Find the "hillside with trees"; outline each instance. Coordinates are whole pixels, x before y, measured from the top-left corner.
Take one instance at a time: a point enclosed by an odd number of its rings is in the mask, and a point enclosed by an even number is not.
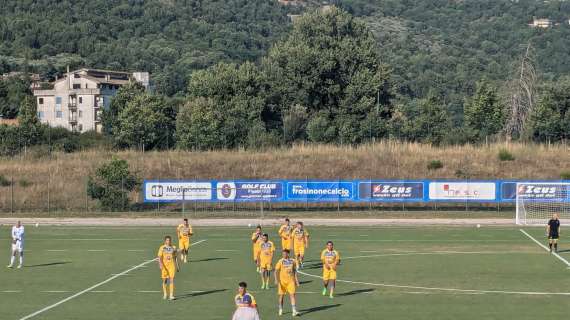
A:
[[[134,85],[123,87],[104,114],[105,143],[90,135],[86,137],[50,130],[26,117],[27,124],[19,128],[1,126],[0,154],[11,155],[30,146],[58,143],[58,149],[69,152],[95,144],[111,145],[118,149],[164,150],[173,148],[199,150],[272,147],[307,142],[351,145],[388,139],[426,143],[434,145],[480,143],[509,138],[547,142],[566,141],[570,136],[570,40],[570,6],[565,2],[512,1],[374,0],[339,0],[326,8],[311,2],[304,6],[283,6],[271,0],[253,1],[116,1],[101,2],[54,2],[8,1],[0,16],[0,60],[3,71],[39,72],[45,77],[61,72],[65,65],[151,71],[156,89],[149,93]],[[9,117],[17,116],[19,108],[34,108],[20,96],[27,89],[23,82],[7,79],[0,86],[0,108]],[[546,28],[530,27],[533,17],[548,18],[553,23]],[[8,137],[20,137],[24,128],[34,134],[17,141]],[[292,24],[287,13],[304,13]],[[514,122],[518,127],[513,134],[509,128]]]

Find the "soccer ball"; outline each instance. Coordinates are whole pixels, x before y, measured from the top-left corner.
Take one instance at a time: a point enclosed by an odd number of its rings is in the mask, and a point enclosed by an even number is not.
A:
[[[479,228],[482,226],[479,224],[478,223],[476,227]]]
[[[248,227],[252,227],[252,224],[250,223],[249,222]]]
[[[36,222],[35,227],[39,227],[39,223],[37,223]]]

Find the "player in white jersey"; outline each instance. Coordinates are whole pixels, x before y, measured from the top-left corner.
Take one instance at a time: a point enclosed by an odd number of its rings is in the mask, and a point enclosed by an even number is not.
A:
[[[12,268],[16,258],[16,254],[19,253],[19,263],[18,268],[21,268],[23,266],[24,244],[24,227],[19,220],[14,227],[13,225],[11,234],[12,238],[12,253],[10,261],[8,268]]]

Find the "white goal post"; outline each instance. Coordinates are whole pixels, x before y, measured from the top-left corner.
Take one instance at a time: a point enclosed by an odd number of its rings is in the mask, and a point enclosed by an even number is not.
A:
[[[516,224],[529,225],[546,225],[548,221],[554,213],[558,214],[562,224],[570,224],[570,182],[551,183],[531,182],[522,182],[516,184]]]

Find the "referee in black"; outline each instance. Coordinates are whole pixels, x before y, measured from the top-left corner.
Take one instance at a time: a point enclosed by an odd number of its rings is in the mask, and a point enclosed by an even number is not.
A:
[[[558,241],[560,233],[560,222],[558,218],[558,214],[554,213],[552,218],[548,222],[547,228],[546,229],[548,236],[550,252],[552,253],[553,247],[554,245],[554,250],[557,254],[558,250]]]

